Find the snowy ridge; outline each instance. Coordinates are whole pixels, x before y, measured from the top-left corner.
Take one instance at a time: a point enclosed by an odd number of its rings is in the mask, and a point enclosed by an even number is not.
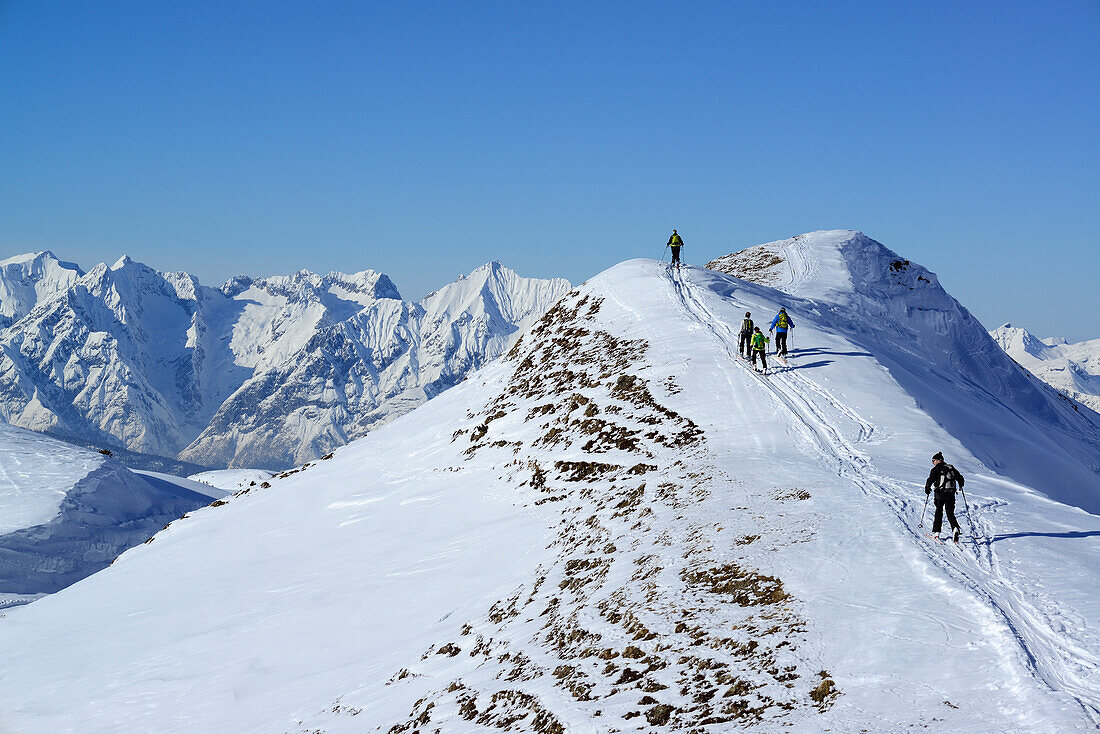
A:
[[[223,490],[229,493],[235,492],[252,486],[256,486],[272,478],[275,473],[267,470],[257,469],[239,469],[235,470],[215,470],[197,473],[188,477],[189,480]]]
[[[155,476],[141,477],[109,458],[21,429],[0,423],[0,607],[52,593],[107,566],[119,553],[147,539],[166,523],[210,502],[210,497],[181,488]]]
[[[1100,339],[1071,343],[1059,338],[1038,339],[1025,329],[1006,324],[989,333],[1006,353],[1027,370],[1055,389],[1096,412],[1100,412]]]
[[[707,730],[892,731],[914,727],[973,732],[1050,732],[1095,728],[1100,719],[1100,600],[1083,580],[1100,568],[1100,518],[1056,501],[1056,476],[1090,472],[1076,457],[1089,445],[1088,415],[1028,411],[1046,392],[999,398],[984,385],[938,372],[942,348],[972,339],[969,315],[930,288],[939,288],[919,265],[893,269],[891,255],[849,235],[830,242],[807,235],[792,271],[818,292],[820,301],[709,271],[636,260],[610,268],[561,300],[506,355],[439,397],[330,456],[241,491],[225,504],[193,513],[90,579],[0,619],[0,718],[17,731],[314,732]],[[967,477],[966,541],[958,548],[928,540],[920,523],[929,456],[940,449]],[[736,356],[735,328],[745,310],[768,317],[785,304],[796,323],[792,367],[762,378]],[[981,462],[975,450],[1020,432],[1026,441],[1050,432],[1069,446],[1048,460],[1046,480],[1027,486]],[[913,384],[980,412],[979,431],[953,433],[909,391]],[[854,253],[885,265],[851,271],[852,290],[826,291],[811,280]],[[905,316],[879,299],[914,299]],[[874,326],[880,313],[896,314],[890,325]],[[965,358],[986,359],[981,342]],[[1007,424],[1006,410],[1029,416]]]
[[[758,247],[769,256],[764,278],[785,294],[783,302],[805,312],[813,328],[838,331],[882,364],[924,411],[957,437],[987,466],[1028,485],[1043,488],[1052,498],[1100,513],[1100,415],[1077,412],[1070,401],[1036,381],[1009,358],[969,312],[941,288],[934,273],[903,258],[859,232],[840,230],[811,233]],[[753,258],[757,247],[724,258],[722,265]]]
[[[501,353],[515,331],[543,313],[568,287],[567,282],[526,279],[497,264],[487,265],[421,304],[405,303],[388,276],[372,271],[321,276],[308,271],[262,279],[238,276],[219,289],[208,288],[186,273],[162,273],[124,256],[111,266],[101,264],[84,273],[46,253],[11,258],[0,265],[0,317],[8,327],[0,331],[0,417],[11,424],[156,456],[174,457],[204,466],[288,466],[317,457],[420,403]]]

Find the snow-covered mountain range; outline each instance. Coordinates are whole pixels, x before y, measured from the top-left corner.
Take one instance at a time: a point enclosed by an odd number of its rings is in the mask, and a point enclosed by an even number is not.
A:
[[[416,303],[404,301],[388,276],[372,271],[318,275],[307,271],[261,279],[239,276],[218,289],[203,286],[187,273],[163,273],[124,257],[111,266],[100,264],[86,272],[45,252],[0,261],[0,417],[13,425],[158,456],[176,457],[202,466],[291,466],[324,454],[461,381],[470,372],[503,353],[516,333],[544,313],[569,287],[566,281],[522,278],[498,263],[490,263]]]
[[[24,602],[58,590],[105,567],[121,552],[147,539],[171,521],[227,493],[184,480],[166,480],[153,475],[139,475],[101,454],[72,446],[49,437],[0,423],[0,608]]]
[[[1005,324],[989,333],[1007,354],[1037,377],[1061,392],[1095,411],[1100,412],[1100,339],[1071,343],[1064,339],[1055,337],[1039,339],[1022,327],[1015,327],[1011,324]]]
[[[1100,415],[1073,406],[1017,366],[929,271],[856,232],[818,232],[779,242],[727,261],[756,263],[739,276],[636,259],[611,268],[564,297],[504,356],[437,398],[323,459],[242,488],[223,505],[193,512],[96,575],[0,618],[0,721],[13,732],[422,732],[795,731],[1063,732],[1100,725],[1100,597],[1091,583],[1100,567]],[[967,536],[959,547],[930,540],[923,483],[938,450],[968,478],[958,511]],[[737,356],[737,329],[746,310],[763,323],[782,305],[795,321],[791,362],[762,377]]]

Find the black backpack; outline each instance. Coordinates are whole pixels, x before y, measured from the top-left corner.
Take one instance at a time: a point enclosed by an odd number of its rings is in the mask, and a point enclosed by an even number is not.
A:
[[[940,484],[939,488],[945,491],[955,492],[961,484],[961,477],[956,469],[951,465],[944,464],[945,470],[941,473],[940,480]]]

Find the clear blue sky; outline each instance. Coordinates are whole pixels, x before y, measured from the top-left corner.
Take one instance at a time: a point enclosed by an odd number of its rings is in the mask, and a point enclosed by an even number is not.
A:
[[[162,270],[186,269],[212,285],[239,271],[261,276],[299,269],[382,270],[413,299],[493,258],[525,274],[582,280],[622,259],[659,255],[672,227],[684,234],[689,263],[814,229],[856,228],[937,272],[945,286],[991,328],[1008,319],[1044,335],[1100,338],[1100,254],[1100,2],[636,2],[180,2],[0,0],[0,256],[45,248],[88,266],[127,253]]]

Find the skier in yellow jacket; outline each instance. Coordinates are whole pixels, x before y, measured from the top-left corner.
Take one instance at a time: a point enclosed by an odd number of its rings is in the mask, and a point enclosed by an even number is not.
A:
[[[682,239],[675,228],[667,244],[671,249],[672,253],[672,264],[678,268],[680,264],[680,249],[684,244]]]

